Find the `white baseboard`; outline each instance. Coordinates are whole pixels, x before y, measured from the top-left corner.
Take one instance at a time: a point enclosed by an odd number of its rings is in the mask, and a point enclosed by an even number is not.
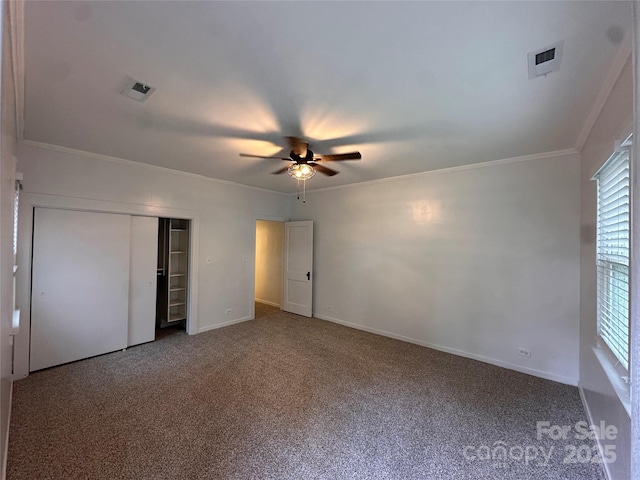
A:
[[[324,315],[314,313],[313,316],[319,319],[328,321],[368,332],[434,349],[440,351],[487,363],[504,368],[569,385],[574,386],[578,386],[578,379],[530,368],[493,358],[443,346],[415,339],[390,332],[357,324]]]
[[[211,325],[200,327],[198,329],[198,333],[202,333],[208,331],[224,327],[240,323],[250,320],[252,320],[252,317],[249,316],[237,319],[236,319],[222,323]]]
[[[265,300],[261,299],[255,298],[255,302],[256,302],[267,305],[276,307],[281,308],[281,305],[278,303]]]
[[[580,398],[587,416],[587,419],[590,425],[597,425],[594,420],[582,386],[579,383],[578,387]],[[606,462],[602,462],[601,466],[607,480],[611,480],[611,476]],[[601,459],[605,458],[603,455],[604,451],[601,440],[598,435],[596,441]]]

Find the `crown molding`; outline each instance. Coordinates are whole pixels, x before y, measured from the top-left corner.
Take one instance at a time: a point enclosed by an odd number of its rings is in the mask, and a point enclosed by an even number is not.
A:
[[[135,167],[148,169],[153,171],[202,180],[214,183],[243,188],[262,192],[273,193],[284,196],[289,196],[290,194],[264,188],[256,187],[225,180],[208,177],[204,175],[192,173],[174,169],[134,161],[95,153],[47,143],[22,139],[19,144],[77,156],[82,156],[99,160]]]
[[[372,185],[429,176],[489,167],[542,159],[554,158],[579,154],[578,150],[574,148],[567,149],[528,155],[497,160],[466,165],[451,167],[428,171],[383,178],[379,179],[331,187],[315,189],[307,189],[307,194],[357,187]],[[288,195],[293,197],[297,193],[293,193]]]
[[[175,175],[203,180],[214,183],[244,188],[252,190],[276,194],[289,197],[297,195],[297,192],[289,193],[241,184],[234,182],[169,168],[124,159],[42,142],[22,139],[19,144],[52,151],[91,158],[104,161],[142,168]],[[307,190],[307,193],[313,193],[397,181],[420,177],[475,169],[521,162],[580,154],[575,148],[561,150],[528,155],[473,164],[452,167],[384,178],[324,188]]]
[[[23,139],[24,129],[24,84],[25,80],[24,39],[24,34],[25,2],[21,0],[4,2],[8,5],[7,11],[8,16],[12,71],[16,121],[16,134],[18,142]]]
[[[632,33],[628,30],[616,54],[602,86],[594,102],[576,141],[575,148],[580,152],[583,148],[589,135],[602,111],[604,106],[624,68],[632,53]]]

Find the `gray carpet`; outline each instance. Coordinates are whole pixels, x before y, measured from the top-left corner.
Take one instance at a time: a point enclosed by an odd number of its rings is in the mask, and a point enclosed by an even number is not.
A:
[[[566,445],[581,447],[586,441],[536,439],[536,421],[548,421],[553,425],[571,425],[585,419],[577,389],[482,363],[314,319],[302,318],[259,304],[256,320],[193,336],[175,331],[152,343],[35,373],[15,383],[8,461],[8,479],[449,479],[537,479],[604,479],[599,465],[588,463],[562,463],[567,455]],[[501,441],[510,452],[505,460],[486,458],[487,452]],[[547,466],[532,453],[553,449]],[[518,448],[529,448],[526,462]]]

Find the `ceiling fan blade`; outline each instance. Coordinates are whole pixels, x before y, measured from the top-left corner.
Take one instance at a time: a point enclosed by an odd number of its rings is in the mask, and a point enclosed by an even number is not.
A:
[[[316,163],[312,163],[311,165],[315,170],[328,176],[333,176],[339,173],[339,172]]]
[[[291,166],[287,166],[271,173],[274,174],[281,174],[286,172],[290,167]]]
[[[270,156],[263,156],[247,154],[240,153],[239,155],[242,157],[255,158],[274,159],[285,160],[290,161],[292,160],[288,157]]]
[[[350,153],[341,154],[325,155],[317,155],[314,159],[314,161],[337,161],[354,160],[358,160],[362,158],[360,152],[352,152]]]
[[[297,137],[286,137],[289,143],[291,150],[297,155],[304,157],[308,148],[308,142],[304,141],[304,140]]]

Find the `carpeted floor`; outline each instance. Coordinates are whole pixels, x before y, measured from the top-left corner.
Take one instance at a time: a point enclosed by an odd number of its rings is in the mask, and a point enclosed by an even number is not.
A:
[[[592,444],[586,441],[536,438],[536,421],[548,421],[552,425],[574,425],[585,418],[577,389],[497,367],[329,323],[289,314],[258,304],[256,320],[189,337],[180,331],[152,343],[39,372],[15,383],[9,447],[8,480],[67,479],[454,479],[582,480],[603,478],[599,464],[572,462],[571,449],[592,452]],[[501,451],[493,447],[505,447],[507,457],[487,458]]]

